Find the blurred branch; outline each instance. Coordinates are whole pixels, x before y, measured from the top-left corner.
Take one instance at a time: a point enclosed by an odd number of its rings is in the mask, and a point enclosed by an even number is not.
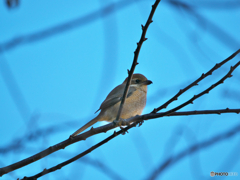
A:
[[[107,89],[111,89],[109,88],[112,87],[112,83],[113,83],[117,73],[117,69],[119,57],[119,51],[118,53],[119,47],[119,30],[118,28],[119,24],[117,16],[117,13],[112,13],[111,16],[101,19],[102,24],[103,28],[103,51],[104,53],[102,58],[103,64],[101,72],[101,76],[99,81],[98,84],[98,90],[94,98],[94,102],[98,102],[102,100],[101,98],[105,95]],[[109,0],[99,0],[100,6],[103,7],[113,1]],[[101,84],[105,84],[105,88],[101,88]],[[113,9],[117,8],[117,7],[113,5],[112,7]],[[108,79],[108,83],[104,83],[106,82],[106,78]],[[114,10],[112,11],[116,11],[118,10]],[[111,74],[111,76],[108,75]],[[110,67],[112,68],[107,68]]]
[[[2,55],[0,59],[0,73],[10,94],[13,101],[16,106],[18,111],[25,123],[26,123],[28,118],[30,114],[30,109],[28,104],[21,90],[20,86],[19,86],[15,77],[12,71],[11,72],[11,68],[6,60],[5,60]]]
[[[19,151],[25,147],[24,145],[28,142],[34,141],[35,142],[40,138],[45,135],[50,135],[57,132],[62,132],[65,128],[66,130],[66,124],[58,124],[60,125],[55,125],[50,127],[44,128],[35,129],[33,132],[30,131],[25,134],[24,135],[20,137],[17,137],[11,141],[13,142],[8,145],[3,146],[5,147],[0,147],[0,154],[7,154],[7,153]]]
[[[202,25],[203,23],[208,25],[208,32],[210,32],[210,34],[218,40],[219,40],[225,45],[229,47],[230,46],[231,46],[231,50],[239,47],[240,45],[239,41],[236,40],[236,38],[232,37],[221,28],[212,21],[208,20],[210,19],[205,18],[197,12],[191,4],[185,3],[187,2],[173,0],[169,0],[165,2],[169,3],[172,7],[183,9],[185,13],[186,12],[197,18],[201,23],[200,24]]]
[[[19,6],[19,0],[5,0],[5,2],[7,6],[9,9],[14,8]]]
[[[223,91],[222,94],[223,97],[228,99],[232,99],[232,100],[240,102],[240,94],[239,90],[237,90],[227,89]]]
[[[238,157],[239,157],[239,152],[240,146],[239,139],[240,141],[240,136],[239,136],[236,142],[238,142],[232,147],[231,151],[224,153],[227,155],[224,157],[222,157],[222,161],[221,164],[215,164],[219,166],[218,167],[213,169],[217,171],[215,172],[221,172],[221,170],[226,169],[229,171],[231,171],[231,169],[235,169],[233,168],[237,166],[235,165],[239,163],[239,158],[235,158]],[[207,180],[211,178],[213,177],[209,177]]]
[[[192,177],[192,179],[196,180],[198,179],[200,180],[204,178],[201,178],[201,174],[203,174],[203,170],[201,164],[200,152],[196,152],[195,155],[190,156],[188,157],[189,161],[189,165]],[[198,142],[198,136],[196,136],[196,129],[192,129],[186,126],[183,133],[183,137],[188,145],[188,147],[189,147],[194,144],[197,144]]]
[[[205,78],[210,75],[212,75],[213,71],[214,71],[219,68],[224,64],[235,57],[239,52],[240,54],[240,49],[239,49],[230,56],[224,60],[220,63],[218,63],[211,69],[206,73],[205,74],[203,73],[199,78],[189,85],[183,89],[180,89],[180,91],[178,93],[165,103],[159,107],[154,109],[151,113],[155,113],[162,109],[166,108],[166,107],[174,101],[178,99],[179,96],[194,86],[198,85],[199,82]]]
[[[163,146],[164,150],[164,153],[162,153],[161,158],[163,161],[173,156],[173,154],[176,150],[176,147],[178,143],[181,143],[181,140],[184,139],[189,146],[188,147],[198,142],[197,135],[196,137],[195,131],[196,129],[193,130],[187,126],[180,124],[182,125],[178,125],[175,129],[172,129],[172,131],[171,135],[166,142],[167,143]],[[189,157],[189,165],[192,176],[192,179],[196,180],[199,179],[203,179],[198,177],[202,174],[201,160],[200,162],[199,152],[195,156],[191,157]]]
[[[83,168],[78,165],[77,166],[79,167],[76,171],[79,175],[78,178],[78,179],[82,179],[81,178],[85,172],[85,169],[88,165],[94,168],[100,172],[107,176],[111,179],[117,180],[121,180],[126,179],[123,174],[119,171],[116,172],[114,169],[114,167],[108,166],[105,161],[104,161],[94,158],[86,157],[86,156],[76,161],[78,164],[82,163],[84,167],[85,168]],[[70,153],[62,152],[64,153],[60,153],[59,156],[60,157],[65,159],[69,157]],[[54,157],[57,159],[58,157]],[[76,170],[73,169],[74,172]],[[67,178],[63,178],[61,179],[65,179]],[[81,176],[80,174],[81,172]],[[17,179],[16,177],[15,179]]]
[[[190,1],[188,2],[189,6],[190,6],[194,8],[201,8],[218,9],[225,9],[223,10],[229,9],[233,9],[240,8],[240,2],[237,0],[228,0],[222,1],[224,0],[218,1],[201,0],[197,0],[199,1],[193,1],[195,2]],[[177,2],[183,3],[179,1],[174,1],[174,2],[179,3]]]
[[[152,166],[153,162],[152,152],[151,151],[149,147],[148,140],[144,134],[142,133],[143,129],[138,129],[137,132],[133,133],[130,135],[130,139],[135,148],[136,153],[138,156],[140,163],[141,161],[142,166],[142,170],[147,171],[148,171],[151,166]],[[140,169],[139,171],[141,171]]]
[[[95,159],[94,160],[89,158],[82,158],[81,160],[85,163],[87,163],[97,168],[109,177],[115,180],[119,180],[126,179],[121,176],[121,175],[123,173],[119,172],[122,173],[120,174],[117,173],[111,169],[112,168],[107,166],[107,165],[100,161]]]
[[[56,25],[47,29],[29,34],[23,35],[12,39],[6,42],[0,44],[0,54],[5,51],[7,51],[17,47],[18,46],[29,43],[36,42],[67,31],[71,30],[75,28],[83,26],[105,17],[111,14],[132,4],[138,2],[135,0],[122,0],[124,1],[119,1],[115,3],[112,3],[98,10],[73,20],[71,20],[67,22],[62,24]]]
[[[163,171],[172,166],[185,157],[190,155],[198,151],[216,144],[222,141],[230,138],[240,133],[240,125],[237,126],[223,133],[219,134],[215,136],[210,139],[204,141],[200,143],[198,143],[187,148],[176,155],[169,158],[158,166],[158,169],[152,173],[151,174],[147,179],[149,180],[153,180],[157,178]]]

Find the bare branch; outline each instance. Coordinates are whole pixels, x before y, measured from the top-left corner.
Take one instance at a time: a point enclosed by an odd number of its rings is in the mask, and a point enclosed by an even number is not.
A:
[[[180,89],[180,91],[178,93],[165,103],[159,107],[154,109],[151,113],[155,113],[161,110],[162,109],[166,108],[169,104],[178,99],[179,96],[194,86],[198,85],[199,82],[205,78],[210,75],[212,75],[213,71],[214,71],[219,68],[224,64],[235,57],[239,52],[240,54],[240,49],[239,49],[230,56],[224,60],[220,63],[218,63],[211,69],[206,73],[205,74],[203,73],[199,78],[189,85],[183,89]]]
[[[184,103],[164,113],[163,116],[166,116],[186,106],[189,104],[193,104],[193,101],[205,94],[206,94],[217,86],[225,82],[223,81],[226,80],[228,78],[232,77],[231,73],[240,65],[240,61],[233,66],[231,66],[229,72],[221,79],[205,90],[198,94],[193,96],[193,97]]]
[[[25,166],[42,158],[61,149],[64,149],[65,147],[77,142],[80,141],[87,139],[87,138],[96,134],[103,133],[107,132],[107,131],[115,128],[115,124],[113,123],[109,123],[109,124],[96,128],[92,128],[88,131],[79,135],[74,138],[70,138],[57,144],[46,149],[34,155],[23,160],[10,165],[2,168],[0,168],[0,176],[1,176],[15,170]],[[228,109],[213,110],[193,111],[179,112],[175,112],[171,114],[165,115],[168,116],[190,115],[211,114],[232,113],[236,113],[238,114],[240,113],[240,109],[230,109],[226,108]],[[136,126],[140,121],[145,120],[153,119],[161,117],[166,113],[161,112],[163,113],[152,113],[140,116],[136,116],[125,120],[132,124],[126,128],[124,128],[122,132],[123,132]]]
[[[95,149],[106,143],[112,139],[120,134],[122,134],[125,130],[126,132],[128,128],[124,128],[124,130],[121,130],[117,132],[115,130],[113,134],[104,140],[93,146],[87,150],[68,160],[53,167],[48,169],[45,169],[41,172],[33,176],[29,177],[25,177],[21,180],[29,180],[36,179],[44,175],[57,170],[60,169],[65,166],[75,161],[89,153]]]
[[[212,114],[216,114],[220,115],[224,113],[234,113],[238,114],[240,113],[240,109],[233,109],[225,108],[227,109],[212,110],[208,110],[192,111],[176,112],[173,113],[166,116],[180,116],[195,115],[201,115]],[[157,114],[161,114],[163,113],[159,113]]]
[[[75,161],[89,153],[106,143],[112,139],[125,132],[133,127],[135,127],[137,124],[136,120],[135,122],[125,128],[123,128],[119,131],[118,132],[114,131],[114,133],[110,136],[97,144],[93,146],[87,150],[68,160],[53,167],[48,169],[45,169],[41,172],[33,176],[29,177],[24,177],[23,180],[28,180],[38,178],[44,175],[62,168],[63,167]],[[227,108],[228,109],[219,110],[215,110],[209,111],[211,110],[206,111],[207,114],[211,114],[210,112],[214,113],[212,114],[227,113],[231,112],[239,114],[240,113],[240,109],[231,109],[231,110]],[[199,114],[203,114],[203,111],[189,111],[188,113],[189,113],[188,115],[195,115],[199,112]],[[171,114],[175,114],[186,115],[187,113],[183,112],[178,112],[180,113],[178,113],[176,112]],[[154,116],[158,114],[165,114],[163,113],[157,113],[153,114],[143,115],[146,117],[149,115],[151,116],[152,115]],[[136,116],[133,118],[137,117],[138,121],[143,119],[139,118],[142,116]],[[96,130],[100,128],[101,127],[94,129]],[[77,136],[81,136],[83,134],[81,134]],[[240,131],[240,126],[238,128]],[[115,123],[111,123],[109,124],[113,124]],[[92,130],[91,128],[90,132]],[[171,116],[170,114],[169,116]]]
[[[130,71],[128,71],[128,78],[125,89],[123,95],[123,96],[119,109],[116,119],[117,120],[119,120],[121,114],[122,108],[123,110],[123,105],[125,101],[128,91],[132,77],[133,73],[138,62],[137,62],[141,47],[143,43],[143,42],[147,40],[146,35],[147,30],[150,24],[151,23],[153,22],[152,19],[156,9],[158,5],[161,0],[156,0],[154,4],[152,5],[152,9],[149,16],[147,21],[145,25],[146,26],[141,25],[142,29],[142,34],[140,39],[138,43],[137,42],[137,47],[135,51],[134,52],[134,57],[132,65]]]

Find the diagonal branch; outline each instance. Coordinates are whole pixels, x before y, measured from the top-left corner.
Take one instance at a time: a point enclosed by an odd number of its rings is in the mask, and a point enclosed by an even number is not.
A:
[[[29,180],[33,179],[38,178],[44,175],[62,168],[63,167],[75,161],[91,152],[104,144],[108,142],[114,138],[128,130],[137,125],[138,122],[134,121],[136,122],[133,123],[129,126],[125,128],[124,128],[117,132],[115,130],[114,133],[112,135],[85,151],[72,158],[57,165],[48,169],[45,169],[41,172],[33,176],[29,177],[24,177],[23,180]],[[177,112],[175,112],[168,116],[188,115],[207,114],[212,114],[231,113],[240,113],[240,109],[231,109],[225,108],[227,109],[215,110],[211,110],[195,111]],[[158,114],[158,115],[165,114],[163,113],[162,113],[147,114],[149,115],[153,115],[156,118],[155,116]],[[140,116],[135,116],[139,118]],[[146,117],[147,115],[143,115]],[[153,117],[150,118],[153,119]],[[238,128],[239,129],[240,125]]]
[[[1,176],[15,170],[25,166],[40,159],[61,149],[64,149],[65,147],[77,142],[80,141],[84,140],[96,134],[103,133],[107,132],[107,131],[115,128],[115,124],[114,123],[110,123],[96,128],[92,128],[88,131],[77,136],[73,139],[68,139],[48,148],[34,155],[23,160],[10,165],[2,168],[0,168],[0,176]],[[192,111],[178,112],[174,112],[164,116],[179,116],[192,115],[211,114],[234,113],[240,114],[240,109],[231,109],[225,108],[227,109],[212,110]],[[163,117],[164,112],[160,112],[162,113],[154,113],[146,114],[141,116],[137,116],[127,119],[128,123],[132,123],[131,125],[126,128],[124,128],[122,132],[136,126],[140,121],[144,120],[155,119],[161,117]]]
[[[102,145],[106,143],[112,139],[120,134],[122,134],[124,131],[125,130],[129,129],[127,128],[123,128],[125,129],[123,130],[119,130],[118,132],[113,131],[115,132],[110,136],[102,141],[93,146],[87,150],[70,159],[51,168],[47,169],[45,169],[41,172],[33,176],[29,177],[25,177],[21,180],[29,180],[36,179],[44,175],[57,170],[60,169],[65,166],[75,161],[84,156],[92,151],[96,149]]]
[[[178,93],[165,103],[159,107],[154,109],[151,113],[155,113],[161,110],[162,109],[166,108],[169,104],[178,99],[179,96],[194,86],[198,85],[199,82],[205,78],[210,75],[212,75],[213,71],[214,71],[219,68],[224,64],[235,57],[239,52],[240,54],[240,49],[239,49],[230,56],[224,60],[220,63],[218,63],[211,69],[206,73],[205,74],[203,73],[199,78],[189,85],[183,89],[180,89],[180,91]]]
[[[232,72],[240,65],[240,61],[233,66],[231,66],[229,72],[221,79],[205,90],[198,94],[193,96],[193,97],[184,103],[164,113],[167,115],[171,114],[171,113],[176,111],[184,107],[189,104],[193,104],[193,101],[205,94],[206,94],[217,86],[225,82],[223,81],[226,80],[228,78],[232,77]]]

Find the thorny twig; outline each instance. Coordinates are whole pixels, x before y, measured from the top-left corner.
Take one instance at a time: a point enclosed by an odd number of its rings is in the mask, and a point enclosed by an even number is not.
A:
[[[218,63],[211,69],[206,73],[205,74],[203,73],[199,78],[183,89],[180,89],[180,91],[178,93],[165,103],[157,108],[156,108],[150,113],[155,113],[167,107],[169,104],[178,99],[179,96],[194,86],[198,85],[199,82],[205,78],[210,75],[212,75],[213,71],[214,71],[219,68],[224,64],[235,57],[239,52],[240,54],[240,49],[239,49],[230,56],[224,60],[220,63]]]

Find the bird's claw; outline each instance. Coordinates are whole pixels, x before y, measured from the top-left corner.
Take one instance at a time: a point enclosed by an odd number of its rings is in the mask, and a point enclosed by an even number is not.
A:
[[[120,126],[120,128],[122,131],[122,135],[125,135],[127,131],[128,134],[128,131],[124,129],[124,128]]]
[[[125,129],[121,126],[126,126],[130,125],[130,123],[124,119],[120,118],[117,122],[117,120],[114,120],[113,122],[117,128],[118,125],[123,132],[122,134],[124,135],[127,131],[128,134],[128,131],[124,130]]]
[[[119,120],[114,120],[113,123],[117,126],[126,126],[130,125],[130,123],[124,119],[120,118]]]
[[[138,123],[139,124],[139,128],[144,122],[143,120]]]

